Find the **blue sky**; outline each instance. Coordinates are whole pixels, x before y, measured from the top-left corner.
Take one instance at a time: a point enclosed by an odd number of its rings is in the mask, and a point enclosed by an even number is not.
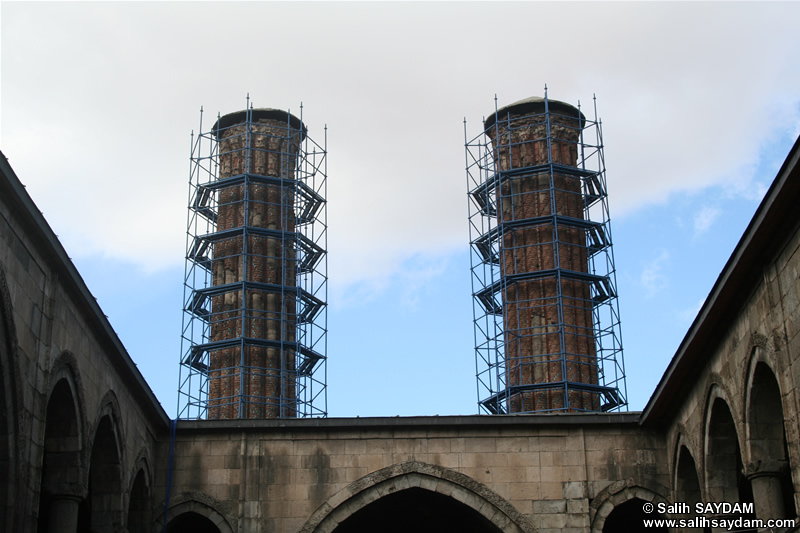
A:
[[[435,256],[419,254],[408,258],[380,288],[362,289],[367,301],[357,301],[347,293],[331,303],[328,317],[330,329],[328,379],[329,416],[384,416],[469,414],[477,411],[468,244],[466,238],[462,250]],[[764,151],[765,158],[757,165],[758,186],[752,194],[737,193],[722,185],[699,191],[674,194],[663,202],[612,220],[629,403],[629,409],[641,411],[753,214],[763,194],[795,139],[787,134]],[[123,341],[168,412],[175,415],[179,342],[182,266],[147,274],[131,263],[93,256],[76,258],[78,267]],[[108,275],[109,271],[123,273],[124,281]],[[466,225],[466,190],[461,197]],[[613,171],[609,168],[610,192],[613,196]],[[336,293],[337,279],[330,280]]]
[[[800,15],[798,4],[714,3],[402,3],[304,4],[301,3],[3,3],[0,7],[0,147],[57,234],[167,412],[174,416],[177,398],[189,135],[198,125],[200,105],[213,114],[242,109],[248,91],[256,106],[297,109],[303,101],[305,122],[314,138],[328,125],[330,239],[328,409],[331,416],[447,415],[477,412],[469,259],[463,120],[474,135],[498,98],[501,105],[542,93],[546,83],[551,98],[587,104],[595,93],[603,124],[630,408],[637,411],[644,405],[800,130],[800,66],[796,57],[800,41],[793,25]],[[568,32],[557,24],[538,26],[546,18],[570,21]],[[486,35],[499,22],[505,25],[497,40]]]

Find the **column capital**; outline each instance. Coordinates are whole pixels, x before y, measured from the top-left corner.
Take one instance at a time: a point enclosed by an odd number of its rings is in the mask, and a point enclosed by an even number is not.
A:
[[[84,498],[77,494],[51,494],[50,496],[51,500],[56,501],[69,501],[76,502],[80,503]]]
[[[760,477],[779,477],[788,467],[788,462],[785,460],[758,460],[744,465],[743,472],[744,476],[749,480],[750,480]]]

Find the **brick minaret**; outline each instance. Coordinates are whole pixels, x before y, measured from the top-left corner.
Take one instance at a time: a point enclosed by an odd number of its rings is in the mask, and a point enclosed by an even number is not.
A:
[[[212,129],[219,142],[219,180],[231,182],[220,187],[212,265],[213,287],[221,289],[212,298],[209,342],[233,341],[231,346],[210,350],[208,397],[208,419],[296,417],[296,373],[297,271],[294,233],[296,221],[294,208],[295,174],[298,151],[306,130],[301,121],[285,111],[270,109],[253,109],[229,114],[220,118]]]
[[[598,381],[592,313],[591,282],[582,275],[588,273],[588,255],[581,173],[572,171],[578,163],[578,142],[585,118],[577,108],[559,101],[530,98],[502,108],[485,121],[485,131],[493,143],[493,156],[498,174],[498,225],[501,229],[501,275],[506,281],[503,297],[507,387],[510,391],[508,412],[563,410],[568,399],[570,409],[599,410],[599,394],[581,389],[580,384],[596,385]]]

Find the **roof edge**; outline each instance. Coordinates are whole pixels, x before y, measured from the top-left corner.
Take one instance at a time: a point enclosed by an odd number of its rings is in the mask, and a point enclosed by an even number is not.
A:
[[[694,360],[689,360],[695,348],[699,350],[703,335],[717,327],[726,312],[730,312],[730,307],[725,301],[725,289],[744,278],[751,267],[753,261],[766,246],[765,236],[771,232],[773,227],[783,216],[783,211],[800,192],[800,180],[791,177],[797,172],[800,159],[800,137],[798,137],[747,227],[717,279],[653,393],[643,411],[640,423],[644,424],[663,417],[666,411],[664,404],[669,402],[669,390],[673,379],[680,379]],[[738,294],[728,296],[728,300],[739,295],[739,291],[734,291]]]
[[[239,419],[217,420],[178,420],[178,430],[255,430],[272,429],[295,430],[328,430],[404,428],[423,428],[470,427],[527,426],[567,428],[571,427],[602,426],[611,424],[630,425],[639,425],[640,412],[626,412],[622,413],[582,413],[548,414],[482,415],[363,417],[280,419]]]
[[[16,204],[21,218],[30,224],[30,231],[35,233],[39,243],[44,245],[43,255],[54,257],[55,268],[67,275],[59,279],[79,300],[75,303],[88,311],[88,322],[93,322],[96,329],[121,357],[121,365],[115,365],[132,377],[150,404],[150,409],[164,425],[168,429],[170,418],[135,364],[92,294],[58,238],[13,170],[4,153],[0,150],[0,170],[7,179],[0,181],[0,188],[8,187],[11,191],[10,204]],[[98,339],[101,343],[104,339]]]

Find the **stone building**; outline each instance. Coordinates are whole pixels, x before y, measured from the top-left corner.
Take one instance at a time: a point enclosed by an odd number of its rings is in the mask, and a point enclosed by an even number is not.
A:
[[[0,157],[0,512],[0,530],[19,532],[265,532],[448,531],[485,532],[604,532],[641,530],[641,518],[794,519],[800,506],[800,445],[797,386],[800,382],[800,216],[800,140],[794,146],[644,410],[626,413],[334,419],[263,419],[171,421],[157,401],[58,240],[5,159]],[[675,503],[742,504],[711,507],[699,514]],[[664,526],[654,531],[681,530]]]

